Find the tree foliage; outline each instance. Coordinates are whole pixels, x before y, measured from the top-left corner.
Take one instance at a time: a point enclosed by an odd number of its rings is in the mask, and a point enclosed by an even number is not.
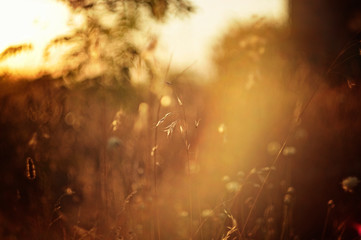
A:
[[[85,79],[92,79],[101,77],[102,83],[108,85],[120,84],[121,85],[128,84],[130,77],[129,72],[135,62],[144,62],[148,72],[151,76],[152,69],[148,62],[144,60],[141,53],[150,48],[154,48],[155,41],[145,29],[146,26],[155,22],[165,22],[170,15],[182,16],[195,10],[189,1],[185,0],[97,0],[61,0],[71,8],[72,13],[80,15],[84,21],[80,27],[76,27],[71,33],[62,36],[58,36],[49,42],[45,48],[43,53],[43,57],[45,61],[49,60],[53,56],[51,54],[54,49],[60,47],[65,47],[68,51],[64,54],[60,60],[66,63],[62,75],[66,80],[73,82],[78,82]],[[24,44],[20,46],[10,46],[0,54],[0,62],[7,58],[26,51],[32,50],[32,44]]]

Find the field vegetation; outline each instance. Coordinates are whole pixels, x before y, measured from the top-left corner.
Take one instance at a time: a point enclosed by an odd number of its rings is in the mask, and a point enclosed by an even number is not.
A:
[[[20,239],[84,239],[200,239],[243,239],[291,240],[302,239],[359,239],[361,232],[359,179],[360,175],[360,88],[355,76],[342,72],[338,85],[328,81],[334,72],[345,71],[348,60],[360,57],[349,53],[354,48],[358,49],[359,39],[354,40],[344,48],[327,69],[315,69],[310,62],[300,56],[291,38],[291,28],[287,25],[279,25],[265,19],[255,18],[248,24],[234,23],[214,46],[212,59],[216,70],[210,81],[201,81],[190,67],[181,71],[171,70],[172,60],[164,66],[159,63],[153,54],[157,46],[156,38],[147,38],[140,21],[145,15],[153,21],[166,21],[168,14],[191,14],[194,9],[187,1],[96,1],[91,4],[84,1],[68,1],[74,11],[83,11],[89,17],[85,27],[68,36],[62,36],[49,43],[48,50],[60,45],[75,46],[69,54],[62,56],[70,64],[55,75],[40,74],[32,79],[17,79],[9,72],[0,77],[0,180],[0,239]],[[29,50],[29,44],[10,47],[0,54],[0,62]],[[112,26],[104,25],[98,11],[119,14],[118,23]]]

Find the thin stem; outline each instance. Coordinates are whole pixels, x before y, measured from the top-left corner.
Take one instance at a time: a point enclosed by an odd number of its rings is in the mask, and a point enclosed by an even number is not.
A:
[[[347,50],[360,43],[359,41],[355,41],[353,42],[348,43],[350,44],[346,44],[346,45],[339,53],[330,65],[327,71],[326,72],[326,76],[331,72],[332,68],[336,66],[336,64],[341,64],[336,62],[343,56],[343,55]]]
[[[329,200],[328,203],[327,213],[326,216],[323,228],[321,240],[324,240],[325,238],[327,228],[330,216],[331,211],[334,207],[335,206],[333,200]]]
[[[188,140],[188,130],[186,114],[185,109],[183,103],[180,102],[180,104],[182,111],[183,119],[185,127],[184,136],[184,140],[186,149],[187,159],[187,172],[188,184],[189,210],[190,218],[189,231],[190,231],[189,235],[190,235],[189,239],[192,239],[193,232],[192,228],[193,220],[193,214],[192,209],[193,211],[192,196],[192,181],[191,176],[190,157],[190,151],[189,153],[190,148],[190,144]],[[181,100],[177,97],[179,101]]]
[[[245,233],[245,230],[250,219],[254,211],[255,207],[262,192],[264,188],[266,183],[267,183],[271,173],[269,170],[259,190],[258,191],[253,204],[252,205],[250,210],[247,216],[244,224],[240,233],[241,237],[243,237]],[[273,161],[271,167],[271,168],[275,166],[278,161],[280,156],[284,149],[288,140],[290,134],[288,134],[286,138],[283,143],[283,144],[274,160]]]
[[[154,144],[152,152],[153,154],[153,173],[154,193],[154,201],[155,207],[154,205],[155,211],[155,223],[156,221],[157,234],[158,240],[160,240],[160,230],[159,213],[158,204],[157,185],[157,154],[158,134],[158,126],[155,127],[154,140]],[[159,104],[157,110],[156,118],[156,122],[160,121],[159,120],[161,106],[160,99],[158,102]]]

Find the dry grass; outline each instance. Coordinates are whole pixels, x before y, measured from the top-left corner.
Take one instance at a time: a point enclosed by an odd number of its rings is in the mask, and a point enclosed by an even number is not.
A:
[[[327,134],[334,138],[346,130],[343,141],[359,140],[349,131],[360,132],[360,126],[355,122],[350,130],[345,124],[361,118],[357,112],[356,94],[350,101],[355,105],[343,108],[349,119],[341,118],[335,103],[341,104],[347,93],[346,89],[336,90],[321,85],[316,92],[313,84],[308,84],[306,77],[321,82],[306,65],[296,66],[289,62],[290,50],[284,48],[289,42],[286,29],[258,23],[249,27],[235,26],[219,45],[214,57],[219,71],[213,82],[201,85],[194,81],[197,77],[187,72],[180,74],[154,74],[146,84],[112,85],[102,84],[101,79],[87,79],[81,83],[69,84],[47,77],[33,81],[10,82],[3,79],[0,83],[0,128],[2,136],[0,140],[2,194],[0,198],[0,236],[4,239],[194,239],[289,240],[312,236],[328,239],[349,239],[354,236],[358,220],[351,210],[359,211],[358,198],[358,178],[346,179],[342,185],[351,191],[342,194],[341,180],[353,172],[344,170],[338,172],[332,167],[324,174],[323,155],[340,165],[325,148],[335,147],[332,153],[344,157],[346,144],[337,143],[333,145]],[[349,148],[354,154],[358,153],[356,144]],[[316,222],[310,233],[306,227]],[[356,162],[348,167],[358,169]],[[325,203],[332,198],[334,202]],[[314,213],[308,211],[317,208]]]

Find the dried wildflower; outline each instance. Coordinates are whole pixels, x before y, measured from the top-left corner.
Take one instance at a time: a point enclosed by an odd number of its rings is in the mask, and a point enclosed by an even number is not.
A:
[[[263,174],[273,170],[274,171],[275,171],[275,167],[273,166],[269,167],[265,167],[259,170],[258,173],[259,174]]]
[[[249,173],[249,175],[252,175],[257,173],[257,169],[256,168],[252,168]]]
[[[69,187],[68,186],[65,190],[65,195],[73,195],[75,192]]]
[[[110,137],[108,140],[107,145],[108,149],[112,149],[120,146],[121,144],[121,140],[117,137]]]
[[[181,107],[183,104],[179,97],[177,97],[177,98],[178,103]]]
[[[151,151],[151,156],[154,156],[156,151],[158,148],[158,146],[154,146]]]
[[[228,182],[225,186],[227,191],[231,193],[237,192],[240,188],[240,184],[236,181],[230,181],[232,182]]]
[[[197,119],[199,120],[195,120],[195,126],[197,129],[200,123],[201,119]]]
[[[115,131],[119,129],[121,124],[121,119],[124,114],[122,109],[120,109],[116,114],[113,121],[112,122],[111,126],[113,131]]]
[[[331,210],[332,209],[335,207],[335,204],[333,200],[329,200],[328,202],[328,206]]]
[[[210,209],[205,209],[201,212],[201,216],[205,218],[210,217],[214,215],[214,211]]]
[[[349,192],[353,192],[355,187],[359,184],[360,180],[356,177],[354,176],[350,176],[352,177],[348,177],[344,179],[343,179],[342,183],[342,187],[344,191]]]
[[[112,130],[115,131],[118,129],[119,129],[120,123],[118,120],[113,120],[111,126],[112,124]]]
[[[30,157],[29,156],[26,160],[26,177],[30,180],[34,180],[36,177],[36,170],[34,162],[32,158]]]
[[[171,112],[170,112],[168,113],[167,113],[157,122],[156,127],[157,127],[162,124],[169,115],[171,115]]]
[[[180,125],[179,128],[181,133],[185,132],[184,131],[183,127]]]
[[[284,148],[283,153],[284,156],[294,155],[296,152],[296,148],[292,146],[288,146]]]
[[[37,143],[37,134],[38,133],[34,132],[31,138],[28,143],[28,145],[34,149],[36,147]]]
[[[229,238],[233,235],[232,234],[238,231],[237,224],[237,222],[235,218],[225,210],[225,214],[228,215],[226,216],[232,220],[232,227],[228,227],[228,229],[229,229],[224,237],[222,237],[222,240],[226,240],[231,239]]]
[[[287,192],[287,194],[294,195],[295,191],[295,188],[293,187],[288,187]]]
[[[348,86],[350,89],[356,86],[356,84],[354,80],[348,79],[347,78],[347,82]]]
[[[177,124],[177,121],[174,121],[164,129],[164,133],[165,132],[167,133],[167,137],[169,137],[173,132]]]
[[[292,204],[293,200],[292,196],[290,195],[292,194],[287,193],[284,197],[284,203],[285,205],[289,205]]]
[[[287,205],[291,205],[294,201],[294,197],[295,189],[292,187],[288,187],[287,191],[284,197],[284,204]]]

